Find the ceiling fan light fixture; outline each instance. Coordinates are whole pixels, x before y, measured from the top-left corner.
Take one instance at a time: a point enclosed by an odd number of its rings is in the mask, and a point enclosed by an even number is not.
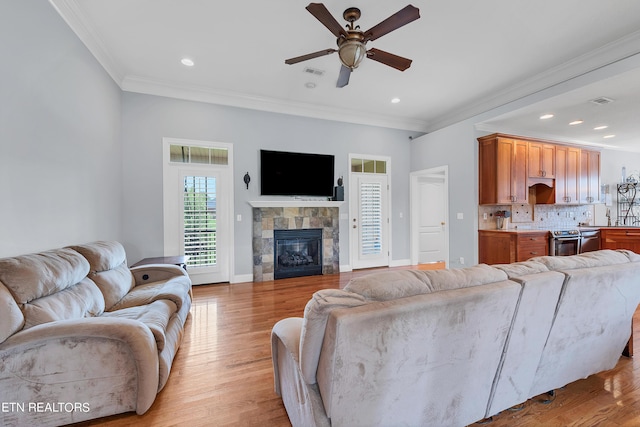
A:
[[[364,43],[356,40],[347,40],[340,44],[338,53],[342,64],[349,68],[353,70],[359,66],[362,61],[366,56],[366,49]]]

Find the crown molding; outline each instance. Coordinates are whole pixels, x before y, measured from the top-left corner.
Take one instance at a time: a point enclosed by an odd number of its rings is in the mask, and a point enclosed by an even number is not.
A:
[[[179,84],[148,78],[132,76],[126,76],[123,80],[121,86],[123,91],[153,95],[249,109],[335,121],[420,132],[424,133],[429,123],[425,121],[408,118],[369,114],[354,110],[337,108],[260,96],[228,91],[222,91],[203,86]]]
[[[614,70],[618,73],[640,66],[640,30],[626,36],[550,69],[520,83],[504,89],[470,104],[465,108],[444,114],[438,118],[430,122],[427,132],[431,132],[468,119],[510,103],[555,87],[559,92],[555,95],[577,88],[568,83],[572,82],[581,86],[590,82],[588,78],[578,79],[601,70],[613,65],[619,65],[618,70]],[[604,76],[598,76],[601,80]]]
[[[110,54],[98,34],[90,27],[85,24],[88,20],[83,14],[78,4],[77,0],[48,0],[52,6],[97,60],[118,86],[121,86],[124,74],[117,62]]]

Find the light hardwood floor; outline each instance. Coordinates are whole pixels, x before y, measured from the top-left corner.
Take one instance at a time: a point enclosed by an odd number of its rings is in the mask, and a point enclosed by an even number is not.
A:
[[[366,271],[256,283],[211,285],[194,287],[194,301],[185,331],[184,340],[174,362],[169,380],[149,411],[142,416],[124,414],[78,424],[84,426],[258,426],[265,427],[290,426],[283,404],[274,391],[270,349],[270,330],[279,319],[294,316],[301,316],[305,305],[312,293],[320,289],[343,287],[351,277],[372,272]],[[615,369],[576,382],[558,390],[556,399],[549,404],[538,403],[536,398],[526,402],[524,409],[518,412],[506,411],[494,417],[489,427],[522,426],[526,427],[553,426],[640,426],[640,354],[633,358],[622,357]],[[635,316],[635,336],[640,338],[640,309]]]

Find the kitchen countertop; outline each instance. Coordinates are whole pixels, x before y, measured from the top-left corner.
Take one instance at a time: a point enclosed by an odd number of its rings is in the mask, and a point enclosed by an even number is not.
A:
[[[530,228],[511,228],[507,229],[481,229],[478,231],[489,232],[512,233],[545,233],[550,232],[551,228],[544,229]],[[572,228],[576,228],[580,230],[599,230],[603,229],[612,230],[637,229],[640,229],[640,226],[599,226],[595,225],[593,226],[587,226],[569,227],[565,227],[568,229]]]
[[[550,229],[535,229],[515,228],[511,228],[507,229],[482,229],[478,231],[489,232],[512,233],[548,233]]]

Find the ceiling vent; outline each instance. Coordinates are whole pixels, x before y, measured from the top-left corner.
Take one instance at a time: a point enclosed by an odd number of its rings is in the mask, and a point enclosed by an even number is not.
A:
[[[614,102],[614,100],[610,98],[604,97],[600,97],[590,100],[590,102],[599,105],[605,105]]]
[[[325,71],[308,67],[305,67],[304,70],[305,73],[308,73],[317,76],[323,76],[325,72]]]

